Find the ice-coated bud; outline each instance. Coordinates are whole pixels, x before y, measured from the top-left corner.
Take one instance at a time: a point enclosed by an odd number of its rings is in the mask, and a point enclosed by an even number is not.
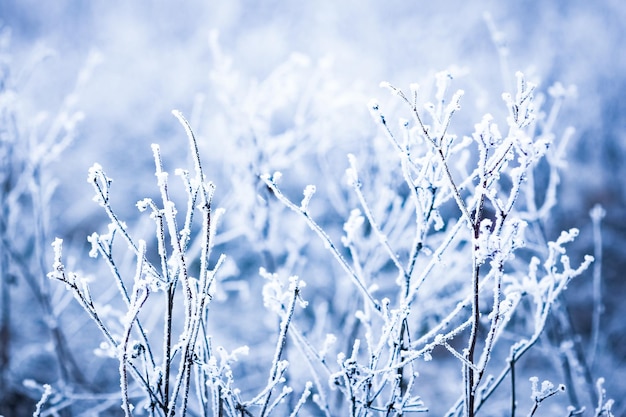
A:
[[[364,218],[361,214],[361,211],[357,208],[352,210],[348,219],[344,224],[343,228],[346,234],[342,239],[343,246],[349,246],[354,240],[356,231],[362,226],[364,222]]]
[[[349,186],[359,186],[360,184],[358,174],[356,157],[352,154],[348,154],[348,159],[350,166],[346,171],[347,182]]]
[[[95,163],[89,168],[88,173],[88,181],[91,182],[95,182],[97,177],[102,174],[102,167],[99,163]]]
[[[93,258],[97,258],[99,251],[99,235],[95,232],[94,232],[89,236],[87,238],[88,241],[91,245],[91,249],[89,252],[89,256]]]
[[[140,212],[141,212],[145,211],[152,202],[153,201],[149,198],[144,198],[136,203],[136,206]]]
[[[280,180],[282,177],[282,172],[278,171],[276,171],[272,174],[271,181],[276,184],[280,181]]]
[[[602,220],[605,216],[606,214],[606,210],[599,204],[597,204],[590,210],[590,214],[589,212],[591,218],[594,222],[598,222]]]
[[[308,210],[308,206],[312,197],[316,191],[316,186],[311,184],[308,184],[303,192],[304,197],[301,202],[300,209],[301,211],[305,212]]]

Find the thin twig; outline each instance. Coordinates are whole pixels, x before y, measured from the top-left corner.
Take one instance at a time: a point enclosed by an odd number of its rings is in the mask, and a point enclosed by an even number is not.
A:
[[[355,284],[365,298],[374,308],[377,312],[381,313],[381,307],[378,301],[374,299],[356,273],[354,272],[325,231],[312,219],[308,213],[292,202],[282,193],[274,181],[267,174],[260,177],[274,193],[277,198],[290,209],[303,216],[312,230],[321,238],[325,246],[333,255]]]
[[[279,365],[287,339],[287,333],[294,314],[296,302],[298,298],[300,290],[297,282],[294,278],[292,296],[280,324],[280,333],[277,342],[270,373],[268,380],[268,386],[272,385],[277,378]],[[271,396],[272,390],[270,389],[267,393],[263,402],[262,408],[260,413],[260,417],[264,417],[266,413]]]

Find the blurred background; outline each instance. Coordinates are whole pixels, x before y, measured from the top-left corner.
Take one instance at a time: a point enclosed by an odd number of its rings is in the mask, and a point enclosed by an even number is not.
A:
[[[170,110],[180,109],[196,131],[209,178],[217,184],[216,202],[227,209],[224,227],[233,243],[241,236],[254,243],[235,215],[251,202],[236,194],[250,184],[245,175],[280,170],[287,174],[285,187],[297,196],[304,185],[313,182],[332,196],[331,181],[341,185],[346,157],[377,132],[365,105],[371,98],[387,99],[388,93],[377,86],[384,80],[405,89],[412,82],[423,84],[427,96],[436,71],[449,69],[455,78],[452,86],[466,90],[456,128],[469,128],[486,113],[503,109],[501,94],[514,88],[514,71],[522,71],[544,91],[558,80],[572,95],[564,102],[558,122],[562,132],[570,125],[576,129],[567,149],[569,165],[564,171],[548,235],[554,238],[563,228],[578,227],[582,233],[574,248],[576,255],[594,252],[590,209],[597,204],[604,206],[601,335],[592,374],[606,377],[608,394],[617,400],[615,415],[626,414],[624,375],[626,371],[625,285],[626,251],[626,55],[622,53],[626,30],[626,7],[620,0],[546,2],[538,0],[490,1],[320,1],[306,2],[233,0],[226,2],[192,0],[181,2],[64,1],[6,0],[0,1],[0,106],[2,113],[2,233],[4,237],[2,272],[2,414],[27,416],[39,394],[19,382],[26,379],[52,383],[59,376],[50,364],[51,339],[72,338],[75,351],[78,329],[86,320],[72,326],[72,305],[54,288],[36,289],[52,262],[49,243],[57,236],[64,238],[68,257],[86,258],[88,234],[105,230],[107,218],[92,200],[93,190],[86,180],[88,168],[97,161],[114,180],[112,199],[119,215],[130,223],[139,216],[134,203],[146,196],[157,196],[150,143],[160,143],[168,170],[189,163],[186,138]],[[594,282],[590,273],[574,282],[565,294],[574,326],[584,345],[591,339]],[[42,318],[44,310],[63,311],[71,334],[51,336]],[[25,173],[36,178],[37,192],[19,176]],[[88,270],[90,259],[75,263]],[[22,258],[24,265],[10,264],[10,259]],[[97,345],[97,333],[84,343]],[[248,267],[258,270],[258,259]],[[332,224],[333,212],[324,214]]]

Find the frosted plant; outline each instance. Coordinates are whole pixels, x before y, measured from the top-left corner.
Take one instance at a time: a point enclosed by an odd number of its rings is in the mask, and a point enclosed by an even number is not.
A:
[[[376,103],[369,105],[399,163],[396,177],[383,172],[390,157],[376,146],[377,159],[366,155],[365,168],[377,174],[363,173],[357,155],[349,154],[346,178],[357,199],[344,226],[343,248],[337,245],[308,209],[315,186],[307,186],[302,204],[295,203],[281,191],[277,174],[261,176],[276,197],[305,220],[349,278],[361,300],[356,316],[362,335],[352,341],[352,350],[338,355],[338,370],[330,375],[330,382],[342,392],[350,416],[377,413],[392,415],[428,410],[418,393],[420,361],[432,361],[434,349],[444,348],[461,364],[464,392],[447,414],[472,416],[481,409],[507,376],[512,379],[511,404],[515,411],[515,364],[540,338],[551,309],[571,279],[583,273],[594,259],[588,255],[578,267],[572,267],[563,246],[574,239],[578,230],[565,231],[555,242],[546,242],[541,225],[556,202],[555,193],[565,145],[572,131],[567,131],[560,143],[554,144],[553,123],[559,105],[546,119],[534,99],[535,85],[527,82],[521,73],[517,73],[517,93],[502,95],[509,112],[504,134],[491,115],[484,116],[472,135],[459,138],[449,132],[454,113],[460,109],[462,90],[447,98],[452,77],[446,72],[437,75],[435,101],[420,108],[417,85],[411,85],[410,96],[388,83],[381,83],[407,105],[411,119],[400,119],[398,134]],[[547,158],[552,168],[543,198],[537,198],[533,174],[540,160]],[[511,353],[497,376],[488,375],[494,352],[508,348]],[[533,325],[524,336],[514,324],[530,313]]]
[[[64,283],[101,330],[112,353],[119,359],[122,405],[126,415],[131,415],[133,408],[131,398],[135,395],[129,382],[130,374],[147,396],[146,408],[157,415],[173,415],[178,408],[184,415],[188,405],[192,371],[205,356],[210,355],[206,341],[197,345],[199,340],[206,340],[205,329],[207,305],[210,301],[216,273],[224,259],[220,257],[212,269],[208,263],[220,210],[212,210],[211,203],[214,186],[205,180],[198,154],[195,139],[182,115],[174,112],[188,132],[195,163],[195,177],[191,177],[187,171],[180,170],[176,172],[181,178],[188,195],[188,202],[182,228],[178,223],[176,206],[169,196],[168,173],[164,171],[158,145],[152,145],[158,185],[161,195],[161,206],[151,199],[145,199],[136,204],[140,211],[149,210],[156,227],[156,254],[160,262],[156,266],[147,258],[147,241],[132,239],[125,223],[118,218],[112,208],[109,194],[112,181],[97,163],[90,169],[89,180],[96,192],[94,199],[106,212],[111,222],[106,234],[92,234],[89,239],[92,245],[91,256],[101,256],[109,266],[117,284],[120,296],[127,311],[121,322],[121,333],[114,330],[119,327],[105,322],[101,316],[102,306],[98,306],[92,297],[88,282],[77,274],[66,271],[62,259],[62,241],[58,238],[53,245],[55,250],[55,264],[50,276]],[[144,306],[152,294],[157,294],[162,304],[163,322],[162,359],[159,363],[156,358],[156,341],[151,340],[142,323]],[[130,286],[118,267],[113,253],[114,239],[119,235],[136,258],[136,270]],[[200,230],[201,260],[197,276],[191,276],[190,263],[186,256],[190,240],[195,210],[200,212],[202,225]],[[175,295],[180,286],[183,293],[184,323],[177,340],[174,335],[173,318]]]
[[[159,145],[152,145],[158,187],[161,195],[160,204],[149,198],[138,201],[137,206],[140,211],[148,211],[154,223],[156,247],[151,254],[147,241],[133,238],[127,225],[118,217],[113,209],[110,192],[112,181],[98,163],[90,169],[88,179],[96,192],[94,199],[105,211],[111,221],[105,234],[93,233],[88,239],[92,246],[90,256],[103,258],[113,275],[125,313],[112,322],[106,314],[107,306],[99,305],[92,295],[88,278],[66,270],[63,260],[62,240],[57,238],[53,244],[55,261],[49,277],[64,283],[101,331],[105,340],[101,350],[119,361],[121,404],[126,416],[145,414],[162,416],[185,415],[192,413],[235,416],[250,413],[249,408],[259,408],[261,416],[269,415],[294,390],[285,385],[284,373],[289,363],[282,359],[287,333],[303,284],[295,277],[284,291],[275,277],[262,271],[271,281],[266,288],[267,306],[281,318],[280,332],[266,387],[250,401],[243,401],[233,378],[232,364],[249,351],[243,346],[229,353],[221,346],[214,347],[208,328],[210,322],[209,307],[216,291],[216,276],[226,257],[222,255],[211,265],[210,260],[218,222],[223,210],[212,208],[214,185],[206,181],[199,156],[196,140],[187,122],[180,113],[175,111],[175,115],[186,130],[194,162],[194,177],[187,170],[176,170],[187,193],[187,204],[181,228],[177,208],[170,196],[169,174],[164,170]],[[114,253],[115,242],[118,235],[135,259],[135,270],[131,280],[127,278]],[[162,332],[147,329],[144,323],[150,321],[157,310],[161,312]],[[311,384],[306,384],[292,416],[303,406],[311,391]],[[192,259],[190,247],[200,245],[199,259]],[[182,307],[182,326],[175,326],[180,314],[175,312]],[[199,229],[193,224],[199,212],[200,218]],[[282,386],[282,393],[273,397],[275,389]],[[198,261],[198,266],[192,269],[193,261]]]
[[[536,412],[540,404],[545,400],[550,397],[566,390],[565,386],[561,384],[556,388],[550,381],[546,380],[543,381],[540,388],[538,386],[538,377],[531,377],[530,380],[532,387],[531,399],[532,399],[534,403],[528,415],[530,417],[532,417]]]
[[[117,216],[112,203],[112,182],[98,163],[89,171],[89,180],[110,222],[107,233],[90,235],[91,255],[104,259],[117,286],[119,303],[108,308],[93,298],[88,278],[67,270],[63,261],[61,240],[54,241],[55,262],[50,277],[65,284],[102,333],[105,341],[100,350],[119,362],[121,405],[126,415],[294,415],[302,411],[325,416],[403,415],[430,411],[426,375],[431,363],[456,363],[456,383],[447,383],[447,415],[473,416],[481,410],[503,406],[495,400],[503,393],[511,400],[505,405],[513,415],[518,407],[519,361],[540,341],[551,312],[559,306],[559,297],[573,278],[582,274],[594,260],[588,255],[576,265],[568,258],[566,248],[578,235],[576,228],[565,231],[550,242],[542,227],[555,203],[558,176],[570,130],[557,142],[553,131],[557,108],[546,116],[534,96],[536,87],[517,74],[517,93],[503,95],[508,114],[503,129],[494,116],[485,115],[470,135],[452,135],[454,113],[460,110],[462,91],[449,95],[453,77],[444,71],[436,76],[435,102],[421,105],[418,85],[410,85],[410,95],[387,83],[382,84],[404,103],[408,116],[393,125],[374,101],[369,107],[384,136],[347,157],[343,206],[350,207],[338,229],[334,222],[316,220],[318,186],[306,185],[300,198],[291,199],[281,184],[285,176],[279,171],[258,176],[264,187],[260,202],[274,217],[260,228],[273,227],[272,233],[249,233],[264,241],[250,242],[257,255],[271,250],[258,274],[266,280],[258,297],[270,314],[277,317],[276,340],[251,347],[244,342],[230,350],[216,344],[210,328],[225,255],[213,255],[222,210],[213,208],[214,185],[206,180],[195,135],[181,113],[174,113],[186,131],[194,164],[194,171],[176,170],[186,194],[186,208],[179,214],[158,145],[152,145],[160,202],[147,197],[136,204],[140,211],[149,213],[155,232],[151,240],[135,239],[129,226]],[[304,236],[289,218],[277,201],[296,214],[324,246],[320,251]],[[530,416],[543,401],[562,390],[546,385],[540,389],[534,383]],[[549,164],[549,179],[545,187],[539,187],[532,176],[544,159]],[[132,271],[122,267],[115,251],[119,239],[134,262]],[[332,282],[331,294],[326,300],[309,289],[324,291],[326,282]],[[259,373],[257,359],[245,360],[253,354],[269,367]],[[602,397],[597,409],[610,411],[611,403]],[[284,249],[270,247],[277,238]]]

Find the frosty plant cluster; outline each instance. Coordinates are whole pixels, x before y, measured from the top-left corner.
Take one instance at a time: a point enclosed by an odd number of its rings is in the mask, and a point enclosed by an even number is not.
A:
[[[422,369],[436,361],[458,362],[456,383],[445,383],[459,397],[448,405],[448,416],[474,416],[484,408],[507,409],[511,416],[527,399],[529,416],[534,414],[540,403],[566,389],[545,381],[539,390],[537,377],[520,381],[518,362],[540,339],[552,309],[559,308],[558,298],[572,279],[582,274],[593,260],[589,255],[576,265],[566,255],[566,247],[579,232],[572,228],[550,242],[542,227],[556,201],[556,191],[570,129],[558,139],[553,126],[566,89],[551,88],[552,109],[546,113],[541,108],[545,98],[535,99],[535,87],[518,72],[516,93],[503,95],[508,114],[505,125],[498,125],[492,115],[485,115],[470,135],[452,135],[453,115],[459,110],[463,92],[448,94],[453,78],[446,72],[437,75],[434,102],[421,105],[418,85],[411,85],[409,94],[387,83],[382,84],[401,101],[405,118],[391,124],[379,105],[371,102],[370,109],[386,140],[377,139],[360,153],[348,154],[346,177],[349,189],[342,196],[348,209],[340,239],[331,225],[315,219],[316,186],[308,185],[300,202],[283,191],[280,172],[257,177],[271,192],[265,196],[281,203],[269,207],[275,210],[292,210],[323,244],[323,252],[308,250],[315,242],[289,249],[286,259],[323,255],[305,261],[325,267],[341,289],[340,298],[354,301],[355,309],[331,317],[307,303],[317,285],[315,275],[285,278],[282,271],[261,269],[259,275],[267,281],[262,295],[266,308],[278,318],[279,325],[271,348],[245,347],[229,352],[214,344],[210,329],[215,296],[225,255],[212,256],[221,210],[213,208],[214,185],[206,180],[195,136],[180,112],[173,112],[186,130],[194,163],[193,174],[184,170],[175,171],[186,191],[187,203],[181,215],[169,194],[170,182],[157,145],[152,145],[161,200],[143,199],[136,206],[150,214],[155,230],[154,246],[131,236],[130,228],[116,215],[110,197],[111,181],[98,164],[91,169],[89,178],[96,191],[96,200],[110,219],[108,233],[91,235],[92,255],[101,257],[108,265],[118,289],[123,313],[118,320],[105,317],[85,278],[66,269],[60,240],[54,241],[55,261],[50,277],[65,284],[100,329],[110,355],[119,361],[121,404],[126,415],[176,416],[187,415],[242,416],[292,415],[357,416],[396,416],[429,411]],[[252,349],[268,352],[266,377],[243,386],[234,367],[246,370],[244,355]],[[114,253],[114,241],[120,240],[135,260],[134,276],[125,276]],[[547,184],[537,184],[534,176],[541,160],[547,168]],[[154,326],[154,311],[161,311],[160,331],[145,329],[148,321]],[[610,403],[601,398],[596,415],[610,415]],[[306,317],[321,325],[311,330]],[[583,412],[576,403],[569,415]],[[502,393],[509,399],[503,406]]]

